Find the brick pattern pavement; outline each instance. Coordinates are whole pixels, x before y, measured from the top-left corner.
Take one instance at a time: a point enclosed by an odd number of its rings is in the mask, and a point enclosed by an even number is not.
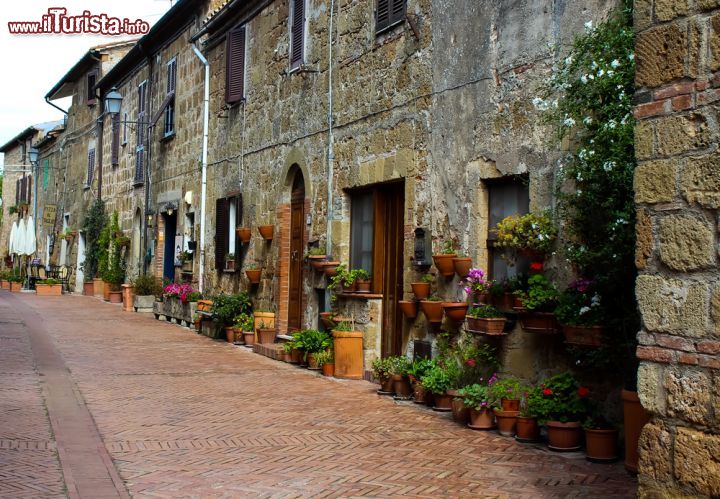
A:
[[[580,455],[558,455],[538,446],[527,446],[493,433],[475,432],[458,426],[445,415],[375,395],[376,386],[366,382],[325,379],[312,372],[256,355],[245,349],[199,336],[187,329],[128,312],[90,297],[41,298],[22,294],[21,299],[43,313],[49,333],[63,356],[92,414],[105,445],[132,495],[140,497],[326,497],[347,496],[478,497],[635,497],[636,484],[619,465],[588,464]]]

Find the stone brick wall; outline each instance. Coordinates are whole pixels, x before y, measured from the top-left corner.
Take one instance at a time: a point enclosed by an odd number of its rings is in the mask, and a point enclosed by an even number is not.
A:
[[[635,194],[638,212],[636,263],[640,271],[636,291],[643,322],[636,356],[640,359],[638,390],[642,404],[653,416],[641,435],[639,476],[641,497],[720,496],[720,268],[718,264],[718,225],[720,221],[720,156],[716,150],[720,132],[717,119],[720,102],[720,3],[713,0],[635,0],[637,105]]]

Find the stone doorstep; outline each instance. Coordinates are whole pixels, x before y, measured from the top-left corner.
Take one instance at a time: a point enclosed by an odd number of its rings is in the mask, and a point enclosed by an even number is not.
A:
[[[253,345],[253,352],[261,355],[265,356],[274,360],[282,360],[281,358],[283,354],[283,343],[263,344],[257,343]]]

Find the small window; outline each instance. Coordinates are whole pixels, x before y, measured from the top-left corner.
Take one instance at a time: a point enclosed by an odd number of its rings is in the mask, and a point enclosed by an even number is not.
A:
[[[164,112],[164,138],[174,134],[174,113],[175,105],[174,96],[176,85],[177,59],[173,57],[167,64],[166,98],[170,98],[166,106]]]
[[[96,102],[95,88],[97,77],[97,71],[92,71],[87,74],[87,105],[94,105]]]
[[[488,181],[488,193],[489,235],[488,239],[489,261],[489,273],[492,279],[498,281],[513,277],[518,274],[526,273],[529,269],[529,262],[527,258],[519,255],[511,259],[508,251],[494,246],[496,238],[493,230],[497,223],[509,215],[518,214],[526,214],[529,210],[529,189],[526,177],[509,177]]]
[[[240,259],[238,253],[241,247],[235,230],[237,225],[242,219],[242,199],[240,195],[230,196],[231,197],[221,198],[216,200],[216,214],[215,221],[216,225],[215,238],[215,266],[217,271],[225,271],[225,258],[227,254],[231,253],[236,255],[236,262]],[[239,268],[238,264],[235,268]]]
[[[375,208],[373,191],[365,191],[351,196],[351,246],[350,250],[351,258],[351,268],[356,269],[364,269],[372,274],[373,268],[374,215]]]
[[[246,29],[244,25],[234,29],[228,33],[226,53],[227,53],[226,64],[226,102],[231,104],[241,101],[245,96],[245,77],[246,55]]]
[[[134,185],[141,185],[144,181],[144,151],[146,127],[145,123],[146,119],[146,115],[147,81],[144,81],[138,85],[138,109],[136,133],[135,169],[134,180]]]
[[[26,160],[26,146],[25,142],[24,142],[20,144],[20,159],[21,163],[24,163]]]
[[[377,0],[376,21],[376,33],[378,34],[404,21],[406,14],[406,0]]]
[[[302,65],[304,61],[304,43],[305,21],[305,0],[292,0],[290,18],[291,25],[290,32],[290,68],[294,69]]]

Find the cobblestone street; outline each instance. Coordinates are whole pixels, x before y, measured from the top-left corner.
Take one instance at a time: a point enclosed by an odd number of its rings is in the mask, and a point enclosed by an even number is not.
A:
[[[73,295],[54,298],[0,291],[0,497],[253,497],[402,496],[431,497],[634,497],[636,484],[619,463],[608,465],[590,464],[579,454],[559,455],[539,446],[527,446],[494,433],[473,432],[426,408],[376,395],[372,383],[321,378],[312,372],[256,355],[244,348],[212,340],[175,325],[155,321],[151,315],[128,313],[94,298]]]

